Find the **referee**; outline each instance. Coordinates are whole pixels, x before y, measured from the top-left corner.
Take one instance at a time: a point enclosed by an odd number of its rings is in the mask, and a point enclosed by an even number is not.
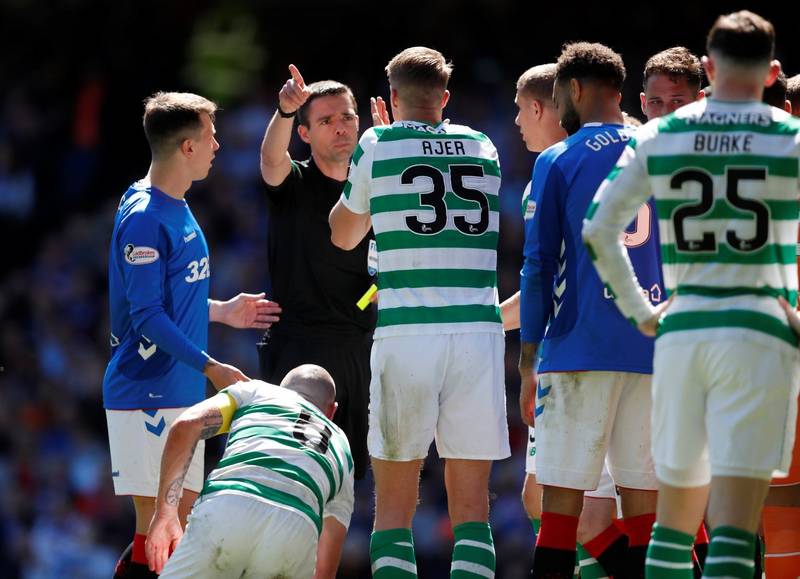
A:
[[[355,99],[349,87],[334,81],[320,81],[306,86],[298,69],[290,64],[291,77],[279,91],[279,106],[267,128],[261,149],[261,168],[270,211],[268,242],[269,271],[272,282],[272,298],[282,306],[281,322],[273,326],[258,345],[262,380],[278,384],[290,370],[302,364],[318,364],[329,372],[337,385],[338,410],[334,420],[348,436],[355,464],[355,479],[363,478],[368,462],[366,443],[372,335],[376,320],[375,307],[359,310],[355,304],[373,282],[377,264],[374,239],[371,233],[352,253],[340,250],[331,243],[328,214],[341,195],[347,178],[349,163],[357,144],[359,126]],[[311,148],[311,157],[304,161],[293,161],[287,153],[295,115],[298,119],[297,134]]]

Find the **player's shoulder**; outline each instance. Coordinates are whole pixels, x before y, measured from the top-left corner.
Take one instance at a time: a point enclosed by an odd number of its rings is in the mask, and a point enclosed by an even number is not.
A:
[[[573,145],[569,137],[552,145],[547,148],[538,155],[535,162],[535,167],[538,171],[547,170],[562,163],[564,156],[570,149]]]
[[[137,181],[131,185],[121,199],[118,209],[120,224],[126,228],[142,228],[157,227],[160,222],[160,205],[157,197],[153,195],[152,189],[147,181]]]

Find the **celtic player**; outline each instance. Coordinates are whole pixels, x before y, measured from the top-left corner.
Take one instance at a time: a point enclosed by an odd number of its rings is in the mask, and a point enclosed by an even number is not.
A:
[[[690,104],[641,128],[595,196],[582,230],[600,275],[613,290],[622,313],[647,334],[658,334],[654,364],[652,444],[659,485],[657,521],[648,552],[647,577],[692,578],[691,546],[707,502],[712,536],[703,576],[752,577],[755,534],[772,471],[786,471],[791,454],[797,406],[798,338],[789,326],[779,300],[797,302],[796,244],[800,123],[785,112],[760,103],[763,87],[775,81],[780,65],[774,60],[774,26],[747,10],[719,17],[708,34],[705,69],[713,88],[713,98]],[[674,299],[664,315],[643,298],[618,238],[633,211],[652,193],[657,202],[665,282]]]
[[[442,122],[442,111],[450,95],[446,88],[451,68],[439,51],[414,46],[396,55],[387,66],[395,123],[366,130],[354,154],[348,182],[330,217],[333,243],[344,249],[354,248],[373,225],[377,244],[379,267],[378,321],[372,353],[368,444],[376,485],[376,514],[370,552],[375,578],[416,577],[411,523],[417,502],[420,467],[435,437],[439,456],[445,459],[445,481],[455,541],[451,577],[494,576],[495,555],[488,519],[488,482],[492,461],[510,456],[504,388],[504,343],[496,285],[496,251],[498,238],[500,170],[495,147],[485,135],[466,126]]]
[[[174,423],[164,449],[156,511],[148,532],[147,555],[151,568],[165,578],[259,577],[312,577],[334,578],[353,505],[353,462],[347,437],[330,419],[336,411],[335,386],[328,372],[316,365],[303,365],[289,372],[279,387],[259,381],[239,382],[185,411]],[[207,479],[190,516],[185,537],[178,520],[177,507],[192,454],[199,441],[226,432],[230,432],[223,457]],[[179,540],[176,551],[168,556]]]

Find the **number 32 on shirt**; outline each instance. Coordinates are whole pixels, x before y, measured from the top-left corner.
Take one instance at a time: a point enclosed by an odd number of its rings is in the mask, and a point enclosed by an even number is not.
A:
[[[209,257],[204,257],[198,261],[193,261],[188,264],[187,268],[190,273],[184,278],[186,282],[193,283],[207,278],[210,276]]]

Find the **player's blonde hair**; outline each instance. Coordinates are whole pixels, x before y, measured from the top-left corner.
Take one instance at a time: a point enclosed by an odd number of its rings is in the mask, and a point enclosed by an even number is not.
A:
[[[391,87],[397,91],[400,98],[413,106],[427,107],[434,106],[441,101],[442,95],[446,89],[453,67],[440,52],[430,48],[419,46],[415,46],[404,50],[391,59],[385,69]]]
[[[551,103],[557,68],[555,63],[549,63],[532,67],[525,71],[517,80],[516,89],[518,93],[529,98],[540,100]]]

